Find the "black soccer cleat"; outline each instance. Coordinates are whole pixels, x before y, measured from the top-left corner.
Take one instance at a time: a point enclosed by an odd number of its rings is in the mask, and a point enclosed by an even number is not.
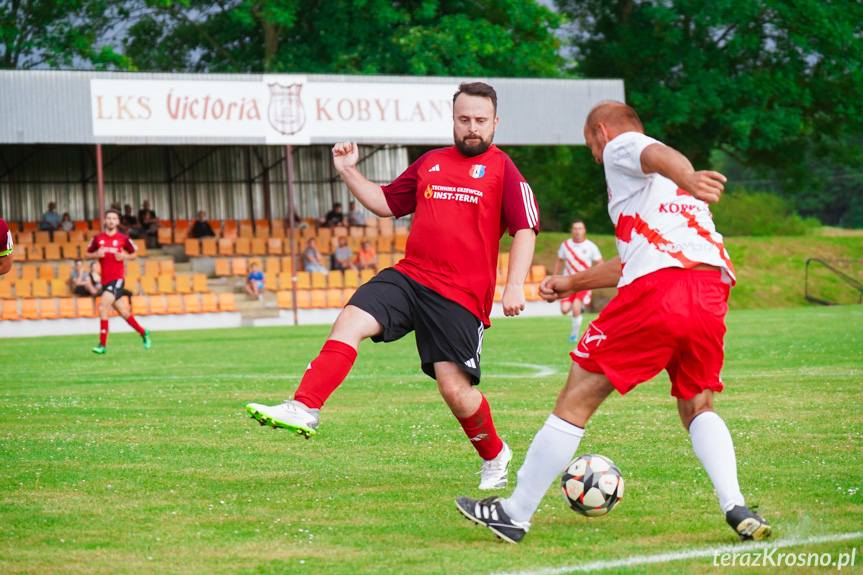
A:
[[[756,541],[768,538],[772,534],[772,529],[768,522],[756,514],[748,507],[739,505],[734,507],[726,513],[726,521],[743,540],[754,540]]]
[[[480,500],[476,500],[466,497],[460,497],[455,500],[456,508],[466,517],[474,523],[487,527],[498,537],[510,543],[514,544],[520,541],[528,531],[530,522],[518,522],[510,519],[504,510],[499,497],[491,497]]]

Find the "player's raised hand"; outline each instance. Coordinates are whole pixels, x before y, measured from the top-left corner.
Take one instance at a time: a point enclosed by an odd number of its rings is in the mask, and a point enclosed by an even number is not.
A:
[[[546,301],[551,302],[567,297],[576,291],[570,287],[570,281],[571,277],[556,275],[548,275],[541,281],[538,291],[539,295]]]
[[[522,288],[510,287],[508,283],[501,298],[505,316],[510,317],[519,315],[525,308],[525,302],[524,289]]]
[[[682,187],[696,198],[709,203],[718,203],[724,190],[724,185],[727,181],[727,178],[719,172],[707,170],[693,172],[689,182],[687,182]]]
[[[359,156],[359,152],[358,145],[349,141],[346,141],[335,144],[332,150],[335,168],[340,173],[344,170],[354,168],[358,162]]]

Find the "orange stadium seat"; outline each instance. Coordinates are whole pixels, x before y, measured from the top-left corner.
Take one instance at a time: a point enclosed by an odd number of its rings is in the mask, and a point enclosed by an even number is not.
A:
[[[70,295],[69,290],[69,286],[68,281],[58,278],[50,281],[51,293],[51,297],[65,297]]]
[[[201,273],[197,273],[193,275],[192,281],[192,285],[193,291],[201,293],[206,292],[208,288],[207,283],[207,278],[205,274]]]
[[[351,237],[362,238],[365,232],[365,226],[354,226],[350,228],[349,234]]]
[[[41,244],[34,244],[28,248],[27,253],[27,261],[40,261],[44,260],[43,247]]]
[[[280,309],[293,309],[293,305],[292,292],[288,290],[284,290],[276,292],[277,300],[277,307]]]
[[[0,319],[7,320],[16,320],[20,318],[18,306],[19,299],[2,300],[2,313],[0,313]]]
[[[326,289],[311,289],[310,292],[310,306],[313,308],[324,308],[328,307],[327,302]]]
[[[224,238],[233,240],[238,237],[238,231],[236,221],[230,220],[226,220],[222,226],[221,237]]]
[[[254,233],[253,226],[251,220],[240,220],[238,228],[238,238],[244,238],[249,239],[254,237]]]
[[[13,247],[13,261],[25,261],[27,258],[27,246],[24,244],[15,244]]]
[[[100,232],[102,228],[101,220],[97,219],[92,219],[90,222],[90,230]]]
[[[243,237],[241,236],[236,239],[234,246],[234,253],[237,255],[251,255],[251,241],[249,237]]]
[[[75,303],[75,298],[67,297],[62,297],[58,299],[58,317],[63,318],[71,318],[76,317],[77,313]]]
[[[59,262],[57,266],[56,278],[66,280],[70,277],[72,269],[72,263],[68,262]]]
[[[22,230],[25,232],[33,232],[37,231],[38,227],[38,222],[23,222],[22,225]]]
[[[394,241],[394,251],[399,252],[405,252],[406,248],[406,245],[408,237],[407,235],[396,235]]]
[[[239,276],[243,276],[247,275],[248,271],[248,264],[246,258],[231,258],[231,271],[232,275]]]
[[[55,275],[55,269],[53,263],[44,263],[38,265],[38,275],[39,279],[43,279],[48,280],[54,279]]]
[[[281,258],[281,272],[292,272],[293,268],[292,261],[292,256],[285,256]]]
[[[218,301],[215,293],[201,293],[201,312],[218,312]]]
[[[547,275],[547,271],[544,265],[540,265],[532,265],[530,269],[530,277],[532,282],[537,283],[541,282]]]
[[[81,298],[76,298],[77,308],[77,317],[93,317],[97,315],[93,299],[89,297],[83,297]]]
[[[311,276],[310,272],[296,272],[297,284],[297,289],[311,289]]]
[[[54,298],[44,298],[39,300],[39,317],[43,319],[55,319],[58,317],[57,310],[57,305]]]
[[[231,260],[227,258],[221,258],[214,260],[214,272],[217,277],[226,277],[231,275]]]
[[[61,245],[56,243],[45,244],[44,248],[45,260],[57,260],[61,259]],[[61,244],[64,245],[68,244]]]
[[[344,273],[340,270],[333,270],[328,274],[326,279],[328,287],[333,288],[344,288]]]
[[[34,236],[33,232],[18,232],[15,236],[15,243],[29,246],[34,243],[33,235]]]
[[[183,306],[186,313],[201,313],[201,303],[199,298],[199,294],[195,293],[188,293],[183,295]]]
[[[160,268],[158,260],[145,260],[143,268],[143,275],[156,277],[156,276],[160,275]]]
[[[34,234],[34,243],[41,244],[46,244],[51,242],[51,236],[50,232],[46,231],[35,231]]]
[[[229,292],[218,294],[219,306],[219,311],[235,311],[235,304],[234,293]]]
[[[136,260],[126,262],[125,267],[127,277],[139,277],[142,275],[141,270],[142,272],[141,261]],[[149,275],[154,275],[153,273]]]
[[[354,294],[356,292],[356,288],[352,287],[347,287],[342,290],[343,292],[343,301],[344,301],[346,305],[347,303]]]
[[[82,231],[80,232],[86,231],[90,229],[89,222],[85,220],[79,220],[74,223],[74,230],[77,231]]]
[[[62,230],[58,230],[53,232],[53,238],[50,243],[64,243],[68,242],[68,232]]]
[[[23,279],[31,279],[29,280],[37,279],[38,275],[38,265],[34,264],[25,264],[21,266],[21,272],[20,277]]]
[[[10,299],[13,297],[12,292],[13,283],[8,279],[0,277],[0,299]]]
[[[221,237],[222,231],[222,223],[218,220],[207,220],[216,236],[217,237]]]
[[[165,301],[165,296],[161,294],[158,294],[149,296],[149,302],[150,314],[157,315],[167,314],[166,302]]]
[[[159,266],[159,275],[174,275],[175,271],[175,264],[173,259],[167,259],[165,260],[161,260],[158,262]]]
[[[173,276],[164,274],[157,277],[157,287],[159,292],[163,294],[169,294],[174,293]]]
[[[267,274],[277,274],[281,272],[281,260],[277,257],[268,257],[264,259],[264,269]]]
[[[186,239],[184,243],[185,249],[185,254],[190,257],[196,257],[201,255],[201,242],[197,239]]]
[[[327,286],[327,274],[320,272],[311,272],[311,287],[314,289],[325,289]]]
[[[361,285],[366,283],[372,279],[376,275],[375,271],[367,269],[360,270],[360,283]]]
[[[188,230],[190,226],[189,225],[189,220],[187,219],[179,219],[174,222],[174,227],[175,229]]]
[[[38,307],[38,303],[36,299],[31,299],[21,299],[21,317],[24,319],[38,319],[39,315]]]
[[[251,241],[251,254],[256,255],[267,255],[267,240],[262,238],[253,238]]]
[[[282,272],[278,274],[278,282],[280,289],[288,289],[288,290],[292,289],[292,272]]]
[[[219,238],[218,241],[218,251],[219,255],[234,255],[234,243],[236,240],[236,238]]]
[[[524,293],[526,301],[538,301],[541,299],[538,294],[537,289],[537,285],[532,283],[527,283],[527,281],[524,285]]]
[[[179,314],[183,313],[183,300],[182,295],[174,293],[166,296],[166,312],[169,314]]]
[[[393,250],[393,236],[389,235],[382,235],[377,237],[376,242],[376,249],[379,255],[385,253],[391,253]]]
[[[32,297],[37,298],[44,298],[49,296],[49,285],[48,280],[42,279],[33,280],[32,287]]]
[[[192,276],[184,274],[174,276],[175,284],[175,292],[182,294],[188,294],[193,292],[192,284]]]
[[[304,289],[299,289],[296,291],[297,305],[297,309],[309,309],[311,306],[310,294],[310,290]]]
[[[382,253],[378,255],[377,260],[378,262],[377,269],[380,270],[393,266],[393,258],[392,254],[386,253]]]
[[[201,246],[200,255],[205,256],[211,257],[217,255],[217,242],[216,238],[210,237],[201,239]]]
[[[173,231],[173,244],[178,245],[182,245],[186,240],[188,236],[188,227],[175,227]]]
[[[132,298],[132,315],[149,315],[148,296],[144,295],[140,295]]]
[[[69,242],[60,245],[61,255],[61,259],[68,259],[75,260],[80,258],[78,244]]]
[[[15,296],[19,298],[31,297],[32,293],[32,285],[35,280],[24,278],[19,278],[15,283]]]
[[[344,304],[343,297],[343,293],[342,289],[338,288],[328,288],[326,291],[327,307],[332,308],[341,308]]]
[[[140,289],[143,294],[152,295],[158,293],[157,276],[146,275],[141,277],[140,278]]]
[[[286,236],[286,231],[284,222],[280,219],[272,219],[270,223],[270,237],[275,238],[284,239]]]
[[[264,289],[268,291],[277,291],[279,286],[278,285],[278,274],[272,273],[266,273],[264,277]]]
[[[503,286],[500,284],[496,284],[495,287],[495,292],[493,297],[493,301],[496,302],[502,302],[502,298]]]
[[[359,286],[359,272],[356,270],[345,270],[343,274],[343,283],[345,287],[355,288]]]
[[[280,255],[284,253],[283,240],[279,238],[269,238],[267,241],[267,250],[269,254]]]
[[[86,241],[86,237],[84,232],[80,230],[73,230],[69,232],[68,241],[72,243],[82,242]]]

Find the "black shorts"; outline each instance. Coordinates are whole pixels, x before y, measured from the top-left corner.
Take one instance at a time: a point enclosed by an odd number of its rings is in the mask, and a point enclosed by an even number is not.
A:
[[[348,303],[372,315],[384,328],[383,334],[371,338],[376,342],[396,341],[412,331],[416,332],[416,343],[421,361],[422,370],[431,377],[435,379],[434,362],[453,362],[470,375],[472,385],[478,385],[480,381],[480,359],[484,327],[481,321],[461,305],[420,284],[391,268],[382,271],[370,281],[359,287]]]
[[[92,295],[88,289],[84,286],[82,285],[78,285],[80,286],[74,286],[72,292],[73,290],[73,293],[79,296],[88,296],[92,297]]]
[[[99,294],[107,292],[113,294],[116,300],[126,296],[131,301],[132,292],[126,289],[125,288],[125,279],[119,279],[102,285],[101,293]]]

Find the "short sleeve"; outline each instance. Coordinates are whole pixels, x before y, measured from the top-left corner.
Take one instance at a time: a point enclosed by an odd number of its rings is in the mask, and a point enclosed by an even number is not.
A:
[[[505,155],[505,163],[503,173],[502,213],[502,224],[508,228],[511,236],[523,229],[533,229],[537,234],[539,230],[539,215],[538,206],[532,190],[509,157]]]
[[[94,236],[90,241],[86,249],[87,254],[88,253],[93,253],[97,251],[98,251],[98,249],[97,236]]]
[[[417,160],[394,181],[388,185],[382,186],[386,201],[393,215],[397,218],[413,213],[416,209],[417,203],[417,185],[419,168],[422,164],[433,151],[425,153]]]
[[[133,243],[129,237],[126,237],[123,247],[124,250],[129,253],[133,253],[137,251],[137,246]]]
[[[560,259],[566,259],[566,253],[565,242],[564,242],[560,244],[559,249],[557,253],[557,257]]]
[[[608,143],[603,154],[603,161],[607,166],[626,175],[636,177],[648,177],[642,170],[641,155],[645,148],[653,144],[662,144],[658,140],[637,132],[628,132],[618,136]]]

